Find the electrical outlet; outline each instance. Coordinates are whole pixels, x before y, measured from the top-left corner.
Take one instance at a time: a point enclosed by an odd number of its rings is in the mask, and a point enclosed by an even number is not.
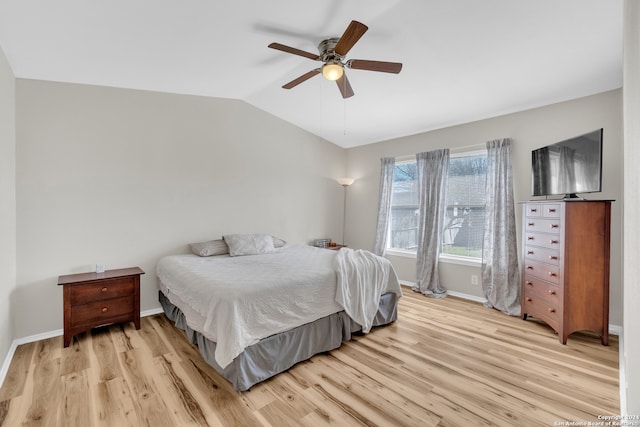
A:
[[[478,276],[476,275],[471,275],[471,284],[475,286],[477,286],[479,284],[478,280]]]

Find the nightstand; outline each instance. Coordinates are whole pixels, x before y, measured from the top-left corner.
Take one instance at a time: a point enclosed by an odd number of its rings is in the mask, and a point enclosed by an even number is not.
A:
[[[129,322],[134,322],[136,329],[140,329],[140,275],[145,272],[138,267],[110,270],[101,273],[85,273],[59,276],[58,285],[63,285],[64,321],[64,347],[68,347],[73,336],[98,326],[114,323]]]
[[[335,250],[337,251],[338,250],[342,248],[347,247],[347,245],[343,245],[337,244],[334,246],[328,246],[324,247],[324,249]]]

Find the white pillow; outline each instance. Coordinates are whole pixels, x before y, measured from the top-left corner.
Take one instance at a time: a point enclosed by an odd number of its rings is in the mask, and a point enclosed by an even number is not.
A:
[[[225,235],[223,238],[229,249],[230,256],[252,255],[269,253],[275,250],[272,236],[267,234],[235,234],[231,235]]]
[[[218,239],[209,241],[190,244],[191,251],[195,254],[203,257],[221,255],[228,254],[229,250],[226,243],[222,239]]]

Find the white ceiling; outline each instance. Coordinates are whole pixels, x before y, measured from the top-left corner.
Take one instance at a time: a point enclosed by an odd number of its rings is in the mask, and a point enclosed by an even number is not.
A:
[[[0,5],[0,42],[16,77],[218,97],[240,99],[341,146],[351,147],[540,106],[622,87],[622,0],[339,0],[310,2],[297,0],[260,1],[168,0],[1,0]],[[402,62],[404,66],[400,75],[348,69],[348,76],[356,96],[343,101],[335,84],[317,76],[288,91],[280,86],[318,66],[316,61],[266,48],[274,41],[314,53],[321,39],[340,36],[353,18],[367,25],[369,30],[348,54],[348,58]]]

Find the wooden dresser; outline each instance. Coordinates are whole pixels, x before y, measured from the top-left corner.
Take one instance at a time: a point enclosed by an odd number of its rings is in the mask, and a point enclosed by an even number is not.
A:
[[[525,202],[523,212],[523,230],[522,318],[526,320],[528,315],[542,319],[557,332],[561,343],[566,344],[567,338],[571,333],[582,330],[593,331],[600,335],[603,346],[608,344],[610,239],[610,215],[611,201],[547,201]]]
[[[100,273],[87,273],[59,276],[58,284],[64,286],[63,293],[64,315],[64,347],[68,347],[73,336],[98,326],[114,323],[127,322],[134,322],[136,329],[140,329],[140,275],[145,273],[138,267],[110,270]]]

